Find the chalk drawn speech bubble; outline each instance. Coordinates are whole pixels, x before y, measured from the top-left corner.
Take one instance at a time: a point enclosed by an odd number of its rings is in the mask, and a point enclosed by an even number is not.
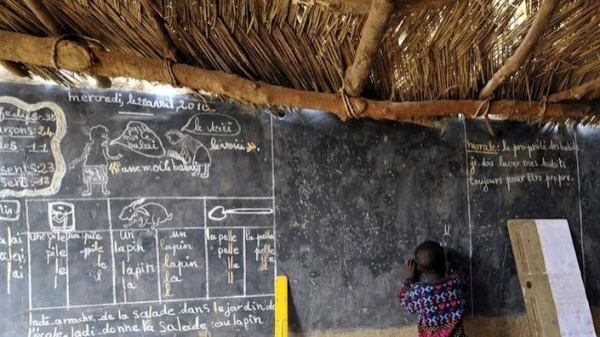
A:
[[[182,129],[182,131],[188,132],[196,135],[209,136],[236,136],[242,131],[239,122],[235,119],[226,115],[215,113],[202,113],[193,115]]]
[[[17,197],[30,196],[44,196],[56,194],[59,190],[66,171],[65,163],[60,148],[60,143],[66,132],[67,126],[64,111],[54,102],[42,102],[30,104],[12,96],[1,96],[0,101],[0,125],[17,132],[23,132],[27,134],[3,134],[1,139],[3,153],[0,157],[0,182],[0,197],[11,196]]]
[[[125,131],[117,138],[111,141],[110,145],[118,144],[123,146],[140,155],[151,158],[161,158],[165,156],[166,152],[161,140],[154,131],[145,124],[138,121],[130,121],[127,125]]]

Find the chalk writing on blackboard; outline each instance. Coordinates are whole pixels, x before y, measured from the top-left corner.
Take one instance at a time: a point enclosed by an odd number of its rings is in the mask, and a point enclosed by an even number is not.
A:
[[[21,211],[20,202],[17,200],[0,200],[0,220],[9,221],[14,221],[19,220]]]
[[[229,116],[216,113],[205,113],[192,116],[182,130],[183,131],[198,135],[207,136],[235,136],[241,133],[241,128],[239,122],[235,119]]]
[[[135,95],[130,93],[128,96],[128,100],[125,104],[136,106],[148,108],[164,108],[173,110],[175,107],[174,102],[172,97],[159,97],[151,98],[140,96]]]
[[[66,121],[63,110],[56,103],[46,102],[30,104],[13,97],[3,96],[0,100],[0,151],[3,160],[0,166],[0,196],[29,196],[52,195],[58,191],[65,172],[65,165],[60,149],[60,142],[66,133]]]
[[[245,331],[252,331],[252,329],[265,324],[265,320],[260,316],[273,314],[274,306],[272,299],[263,300],[258,299],[236,302],[232,302],[223,300],[207,301],[199,303],[187,302],[180,304],[151,304],[142,309],[133,309],[126,307],[118,309],[107,309],[98,313],[84,314],[73,312],[59,313],[55,312],[33,313],[30,330],[31,336],[68,336],[121,335],[135,333],[153,334],[158,333],[192,333],[199,336],[210,336],[206,332],[232,327]]]
[[[151,99],[144,95],[140,95],[136,93],[130,93],[125,96],[120,92],[106,93],[108,94],[101,93],[67,92],[67,98],[69,102],[88,104],[101,104],[112,105],[115,107],[122,108],[126,106],[131,107],[140,107],[148,109],[164,109],[173,110],[177,112],[194,111],[208,112],[212,111],[207,102],[182,99],[174,100],[173,97],[167,97]]]
[[[490,142],[483,144],[467,142],[469,184],[487,193],[492,186],[502,186],[509,191],[519,185],[536,184],[541,184],[548,188],[560,188],[574,183],[577,179],[570,174],[575,163],[571,161],[575,158],[568,154],[578,151],[576,144],[572,142],[547,141],[539,140],[529,143],[510,143],[503,139],[501,143],[494,143]]]
[[[6,294],[10,294],[13,280],[19,281],[24,279],[24,275],[23,266],[28,262],[25,254],[24,247],[25,242],[22,239],[18,231],[13,231],[12,226],[3,226],[0,231],[0,245],[1,245],[7,248],[0,251],[0,264],[5,264],[5,272]]]
[[[109,196],[110,192],[107,187],[108,181],[108,160],[116,161],[122,158],[121,154],[114,156],[110,154],[109,145],[109,131],[104,125],[96,125],[89,130],[89,141],[85,146],[81,155],[70,163],[71,170],[80,162],[84,162],[82,167],[83,179],[86,188],[82,193],[83,197],[91,195],[93,185],[100,185],[102,194]]]
[[[123,209],[119,216],[119,219],[128,222],[123,226],[126,228],[135,225],[140,228],[148,226],[152,227],[153,229],[166,222],[172,220],[173,216],[163,205],[155,202],[148,202],[143,198],[134,201],[125,207]]]
[[[125,131],[116,139],[110,142],[110,145],[119,144],[140,155],[151,158],[162,158],[166,153],[166,152],[161,140],[153,130],[144,123],[137,121],[130,121],[127,125]]]

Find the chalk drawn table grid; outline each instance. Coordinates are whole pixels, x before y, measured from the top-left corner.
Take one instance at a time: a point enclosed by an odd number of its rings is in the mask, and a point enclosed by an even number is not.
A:
[[[225,298],[264,297],[273,296],[272,289],[275,262],[274,249],[272,198],[266,197],[239,199],[225,199],[201,197],[193,198],[176,198],[162,197],[158,199],[143,198],[146,204],[158,201],[174,205],[185,202],[190,206],[196,204],[202,211],[198,223],[187,226],[144,228],[138,226],[125,228],[113,211],[115,203],[128,203],[132,198],[43,199],[26,201],[26,212],[28,236],[28,254],[33,257],[32,249],[44,249],[48,260],[55,264],[49,266],[56,272],[52,283],[46,291],[65,291],[64,303],[46,307],[38,300],[37,292],[42,291],[39,284],[34,288],[31,280],[44,279],[38,272],[45,274],[46,270],[31,270],[32,275],[29,279],[31,310],[85,307],[125,304],[156,303]],[[55,231],[48,226],[46,231],[39,227],[39,220],[32,226],[32,217],[39,217],[44,204],[49,205],[48,209],[57,203],[70,205],[75,209],[81,203],[96,203],[106,207],[95,211],[106,214],[109,221],[105,229],[82,229],[72,228],[66,231]],[[71,298],[70,279],[69,259],[78,254],[84,255],[100,272],[89,279],[99,281],[107,277],[111,280],[112,301],[92,304],[82,304]],[[185,280],[197,284],[204,284],[202,296],[193,297],[172,294],[171,283],[164,279],[168,269],[180,270],[175,280],[185,276],[185,268],[199,268],[205,271],[204,280]],[[131,300],[128,296],[135,297],[135,280],[141,273],[147,278],[155,279],[156,291],[150,298],[143,300]],[[261,275],[256,273],[246,273],[250,267],[263,273],[264,280],[254,280],[266,285],[263,289],[254,289],[252,293],[248,288],[248,274]],[[229,284],[240,283],[240,291],[227,293],[211,292],[210,284],[224,281]],[[175,256],[168,254],[187,250],[192,251],[200,249],[203,253],[202,259],[167,260]],[[241,215],[259,219],[264,216],[267,221],[247,222],[243,225],[220,223],[227,218]],[[133,267],[127,264],[130,256],[147,252],[145,246],[150,246],[152,258],[144,260]],[[216,255],[216,261],[226,260],[225,270],[211,271],[211,258]],[[243,208],[224,208],[231,203],[262,204],[262,208],[247,207]],[[85,240],[83,250],[75,251],[70,241]],[[165,239],[182,238],[177,244],[165,244]],[[189,237],[204,239],[189,241],[182,240]],[[90,255],[101,256],[92,262]],[[31,215],[34,204],[37,214]]]

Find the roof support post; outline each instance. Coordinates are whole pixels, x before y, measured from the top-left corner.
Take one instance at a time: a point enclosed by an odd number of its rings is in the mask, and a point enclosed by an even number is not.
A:
[[[355,54],[355,58],[353,64],[347,69],[344,80],[344,90],[349,96],[358,97],[366,85],[370,74],[374,58],[379,49],[388,26],[389,20],[394,10],[394,6],[392,0],[374,0],[365,23],[363,27],[360,41]]]
[[[479,98],[483,100],[487,99],[493,96],[494,91],[508,78],[514,74],[522,65],[532,52],[546,29],[549,25],[555,8],[559,0],[543,0],[541,6],[531,27],[524,38],[521,44],[515,52],[493,76],[488,82],[479,94]]]

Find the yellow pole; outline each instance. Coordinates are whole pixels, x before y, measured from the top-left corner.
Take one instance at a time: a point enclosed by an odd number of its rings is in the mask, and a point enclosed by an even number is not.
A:
[[[286,276],[276,276],[275,285],[275,337],[288,337],[288,280]]]

